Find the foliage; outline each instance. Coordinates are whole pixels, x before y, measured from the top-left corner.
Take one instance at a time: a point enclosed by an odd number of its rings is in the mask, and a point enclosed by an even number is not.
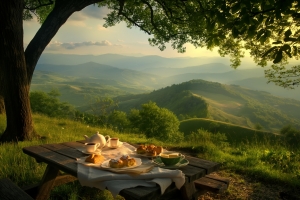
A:
[[[114,110],[109,116],[108,119],[108,123],[113,126],[115,130],[122,132],[128,128],[129,128],[130,124],[130,122],[127,116],[126,112]]]
[[[290,173],[294,173],[296,174],[300,168],[299,169],[299,165],[295,164],[300,162],[300,156],[296,154],[292,151],[290,151],[283,149],[279,149],[281,150],[265,150],[261,158],[261,161],[269,164],[274,169],[280,170],[284,172],[285,173],[289,172]]]
[[[137,110],[132,110],[130,117],[131,122],[133,126],[138,128],[142,132],[146,135],[147,138],[156,138],[162,141],[176,141],[182,139],[182,135],[178,131],[179,126],[179,122],[176,116],[172,112],[165,108],[161,108],[157,106],[155,102],[150,102],[142,105],[142,109],[137,112]]]
[[[44,114],[50,117],[59,117],[63,118],[68,117],[74,117],[75,109],[69,104],[65,102],[60,102],[58,98],[60,94],[57,90],[53,90],[48,93],[47,93],[40,91],[35,91],[30,93],[30,103],[32,111],[32,112],[37,113]]]
[[[257,123],[256,123],[254,128],[257,130],[262,130],[263,128],[261,124]]]
[[[300,130],[298,130],[294,127],[291,125],[287,125],[281,128],[280,133],[284,135],[288,144],[293,147],[296,148],[298,148],[300,143]]]
[[[102,97],[97,97],[99,98],[96,98],[95,102],[91,103],[90,105],[92,112],[93,115],[97,117],[98,117],[98,121],[100,122],[102,126],[104,126],[108,124],[109,116],[113,113],[114,109],[118,106],[118,103],[111,98],[107,97],[101,98]]]

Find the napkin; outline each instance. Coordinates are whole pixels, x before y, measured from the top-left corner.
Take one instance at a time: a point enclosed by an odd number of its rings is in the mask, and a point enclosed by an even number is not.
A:
[[[123,173],[117,173],[96,167],[87,166],[82,163],[83,158],[79,158],[77,166],[77,177],[82,186],[96,187],[102,190],[107,189],[115,196],[122,190],[126,188],[130,188],[138,186],[155,187],[157,183],[161,189],[161,195],[165,192],[166,188],[170,186],[173,181],[179,190],[185,182],[185,176],[182,171],[177,169],[173,170],[165,169],[153,166],[152,161],[146,158],[142,158],[142,163],[141,168],[146,169],[150,166],[150,168],[144,172],[140,173],[126,173],[126,170],[120,171]],[[120,157],[125,154],[130,154],[134,152],[135,148],[127,143],[123,143],[122,147],[115,149],[102,149],[102,154],[106,159],[116,158]],[[134,171],[135,168],[129,169]]]

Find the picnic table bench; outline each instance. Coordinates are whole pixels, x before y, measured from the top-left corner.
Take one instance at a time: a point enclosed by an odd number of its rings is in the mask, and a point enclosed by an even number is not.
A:
[[[39,199],[44,200],[49,198],[52,188],[56,186],[77,180],[77,164],[76,159],[86,155],[76,149],[83,146],[84,141],[77,141],[75,142],[68,142],[52,144],[45,144],[26,147],[22,148],[24,153],[36,159],[37,162],[42,162],[47,164],[47,166],[42,179],[40,183],[34,185],[29,187],[22,188],[35,199]],[[220,165],[219,163],[214,162],[190,156],[184,157],[189,161],[188,165],[179,169],[185,174],[185,183],[179,191],[174,184],[168,187],[164,194],[161,195],[159,186],[153,187],[141,187],[141,186],[133,188],[124,189],[119,193],[127,200],[135,200],[174,199],[181,199],[188,200],[193,199],[196,192],[194,181],[195,181],[219,169]]]

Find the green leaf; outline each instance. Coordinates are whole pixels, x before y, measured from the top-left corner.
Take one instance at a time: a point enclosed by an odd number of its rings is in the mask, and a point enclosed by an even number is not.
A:
[[[247,36],[251,38],[255,36],[256,32],[256,26],[255,25],[251,25],[248,30],[247,34],[249,35]]]
[[[239,31],[235,28],[237,27],[233,27],[232,32],[233,37],[236,38],[239,36]]]
[[[233,14],[237,13],[240,9],[241,8],[239,3],[237,3],[234,5],[233,6],[231,9],[232,14]]]
[[[288,38],[292,33],[292,31],[290,29],[288,30],[284,33],[286,38]]]
[[[275,11],[276,19],[278,20],[282,19],[281,12],[279,9]]]
[[[298,50],[296,46],[293,46],[293,55],[296,56],[297,56],[298,52]]]
[[[263,54],[262,57],[264,57],[271,53],[273,50],[279,48],[276,46],[271,48]]]
[[[282,60],[283,54],[282,50],[279,50],[276,55],[275,59],[273,61],[274,64],[278,63]]]
[[[285,52],[291,59],[292,57],[292,56],[290,52],[286,51]]]
[[[287,42],[296,42],[297,40],[297,38],[284,38],[284,41]]]
[[[280,48],[282,51],[289,52],[290,54],[291,50],[291,47],[289,46],[291,45],[285,44]]]
[[[258,31],[256,39],[257,40],[260,38],[265,31],[265,29],[262,29]]]
[[[272,44],[282,44],[282,41],[275,41],[277,42],[273,42]]]

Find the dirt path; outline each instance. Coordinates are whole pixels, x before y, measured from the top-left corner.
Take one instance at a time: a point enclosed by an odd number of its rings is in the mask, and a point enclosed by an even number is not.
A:
[[[222,194],[216,194],[208,192],[200,196],[199,196],[198,200],[300,200],[300,190],[292,190],[283,186],[267,183],[262,183],[238,174],[232,173],[222,170],[213,174],[228,178],[230,179],[230,184],[228,190]]]

